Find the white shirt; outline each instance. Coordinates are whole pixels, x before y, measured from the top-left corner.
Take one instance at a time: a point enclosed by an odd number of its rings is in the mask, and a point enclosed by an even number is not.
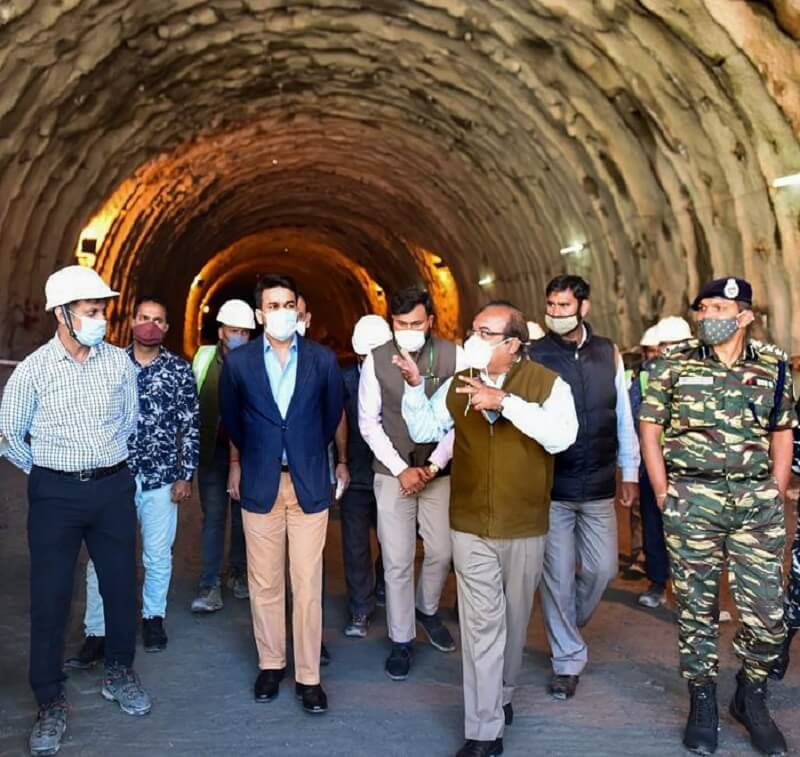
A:
[[[549,396],[543,403],[529,402],[515,395],[509,395],[503,402],[502,415],[522,433],[536,441],[550,454],[557,454],[573,444],[577,436],[579,426],[571,390],[568,384],[560,378],[556,377]],[[425,395],[423,386],[412,387],[406,384],[402,404],[402,414],[413,440],[418,443],[435,441],[452,430],[454,423],[446,404],[446,398],[452,382],[452,377],[429,399]],[[481,371],[480,377],[483,382],[495,388],[501,389],[507,375],[500,375],[496,381],[492,381],[486,372]],[[464,406],[466,410],[468,395],[464,394]]]
[[[358,409],[359,428],[362,436],[378,460],[396,477],[409,466],[397,451],[382,426],[382,398],[380,385],[375,372],[373,356],[369,354],[363,362],[359,384]],[[447,434],[428,441],[439,442],[429,459],[442,469],[447,465],[452,457],[453,447],[453,434]],[[456,372],[468,368],[461,346],[456,346]]]

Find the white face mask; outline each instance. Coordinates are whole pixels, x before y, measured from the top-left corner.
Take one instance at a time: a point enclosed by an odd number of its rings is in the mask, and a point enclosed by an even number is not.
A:
[[[561,336],[563,336],[574,331],[580,325],[581,320],[578,314],[568,316],[555,316],[545,315],[545,322],[548,329]]]
[[[296,332],[297,326],[297,311],[289,309],[280,308],[276,310],[271,310],[266,313],[265,332],[274,339],[280,342],[286,341]]]
[[[463,346],[465,359],[470,367],[476,370],[484,370],[488,367],[495,349],[508,340],[504,340],[495,345],[491,344],[482,338],[478,334],[474,334],[466,340]]]
[[[426,332],[417,330],[399,330],[394,332],[394,337],[398,347],[411,353],[417,352],[423,348],[426,340]]]
[[[296,324],[295,330],[297,334],[301,336],[305,336],[307,329],[307,323],[303,320],[298,320]]]

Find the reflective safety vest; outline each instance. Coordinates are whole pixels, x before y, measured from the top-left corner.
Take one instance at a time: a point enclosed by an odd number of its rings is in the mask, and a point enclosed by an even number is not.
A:
[[[208,345],[206,346],[201,346],[196,353],[192,363],[192,369],[196,380],[198,393],[200,392],[204,383],[210,367],[216,357],[217,349],[217,345]]]

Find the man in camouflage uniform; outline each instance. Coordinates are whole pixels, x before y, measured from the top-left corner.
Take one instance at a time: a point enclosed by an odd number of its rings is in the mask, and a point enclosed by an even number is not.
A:
[[[718,670],[719,579],[727,557],[731,589],[741,621],[732,645],[743,666],[737,676],[738,688],[730,706],[731,714],[749,730],[753,747],[768,755],[784,755],[787,745],[766,707],[766,678],[781,649],[785,634],[783,619],[783,559],[785,536],[783,500],[790,474],[794,414],[790,371],[786,371],[786,356],[774,346],[747,339],[746,328],[753,321],[751,285],[740,278],[714,280],[703,288],[692,305],[697,314],[699,340],[689,340],[673,347],[654,365],[640,413],[641,446],[658,505],[662,509],[678,610],[680,669],[689,684],[691,707],[683,745],[700,754],[713,754],[717,745],[718,717],[715,682]]]

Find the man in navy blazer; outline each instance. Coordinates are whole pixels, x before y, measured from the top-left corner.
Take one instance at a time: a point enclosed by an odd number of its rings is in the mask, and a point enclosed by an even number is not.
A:
[[[325,713],[328,700],[320,684],[319,665],[322,634],[322,559],[332,495],[327,451],[343,412],[343,382],[334,352],[296,334],[298,289],[291,277],[270,275],[261,278],[256,287],[256,318],[264,327],[264,335],[228,354],[220,381],[220,410],[225,429],[239,453],[241,469],[239,489],[246,542],[251,609],[260,670],[255,686],[255,701],[271,701],[277,696],[286,665],[285,574],[287,540],[293,600],[293,633],[296,693],[308,713]]]

